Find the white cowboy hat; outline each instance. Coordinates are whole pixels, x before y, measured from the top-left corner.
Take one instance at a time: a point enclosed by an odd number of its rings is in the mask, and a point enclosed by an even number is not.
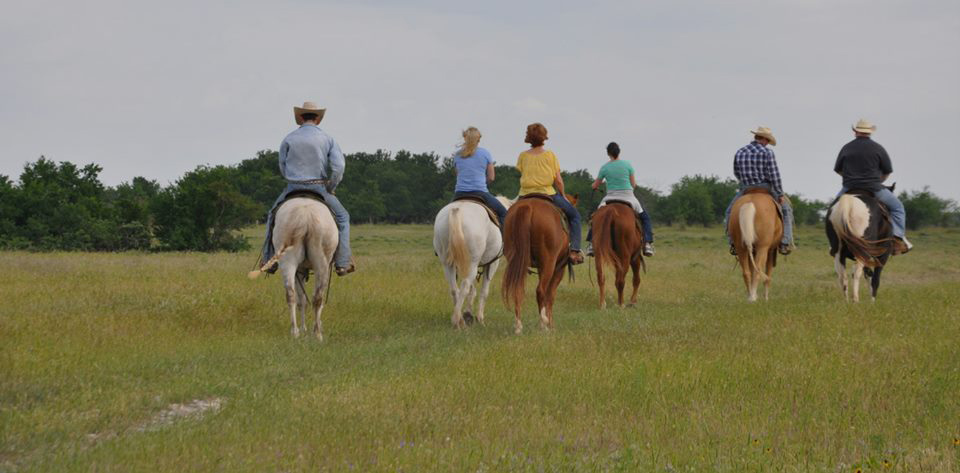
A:
[[[768,127],[758,126],[757,129],[750,131],[753,135],[765,138],[769,140],[771,146],[776,146],[777,142],[775,137],[773,136],[772,132]]]
[[[876,126],[867,120],[861,118],[852,128],[855,132],[867,134],[872,134],[876,130]]]
[[[320,122],[324,115],[326,108],[321,108],[313,102],[306,101],[302,107],[294,107],[294,111],[296,123],[299,125],[303,123],[301,116],[306,113],[312,113],[317,115],[316,122]]]

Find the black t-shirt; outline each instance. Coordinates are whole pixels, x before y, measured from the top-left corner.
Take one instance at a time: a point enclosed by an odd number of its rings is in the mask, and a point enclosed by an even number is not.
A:
[[[882,189],[883,176],[893,172],[891,161],[887,153],[883,147],[868,137],[858,137],[843,147],[839,153],[834,170],[843,176],[843,186],[848,189],[863,189],[875,191]]]

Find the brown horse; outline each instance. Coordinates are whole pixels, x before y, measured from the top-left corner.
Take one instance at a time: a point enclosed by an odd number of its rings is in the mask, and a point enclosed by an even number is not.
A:
[[[728,224],[728,231],[734,243],[748,293],[748,301],[757,301],[757,289],[761,280],[764,284],[764,298],[769,299],[772,270],[776,264],[777,250],[783,234],[783,225],[778,215],[778,208],[773,198],[765,189],[751,189],[735,201],[732,207]]]
[[[613,200],[597,210],[592,219],[592,230],[601,310],[606,307],[604,265],[611,262],[615,269],[615,283],[618,293],[618,307],[624,308],[624,291],[626,274],[631,268],[633,272],[633,289],[630,303],[631,307],[636,304],[640,278],[640,270],[647,271],[642,253],[644,242],[643,235],[637,224],[636,215],[630,204]]]
[[[557,288],[563,276],[564,268],[569,266],[569,237],[561,211],[548,198],[537,196],[523,196],[510,207],[504,223],[504,254],[507,264],[502,284],[502,291],[505,303],[509,307],[512,303],[515,313],[515,334],[522,333],[521,311],[525,290],[525,284],[528,268],[535,267],[539,278],[536,292],[541,329],[553,328],[553,305]],[[576,206],[577,198],[567,195],[567,199]]]

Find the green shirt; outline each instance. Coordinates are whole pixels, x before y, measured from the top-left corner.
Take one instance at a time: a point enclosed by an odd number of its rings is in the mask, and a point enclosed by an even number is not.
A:
[[[620,159],[606,162],[601,168],[598,175],[597,179],[606,179],[607,190],[632,190],[632,186],[630,182],[630,176],[634,174],[634,169],[630,163]]]

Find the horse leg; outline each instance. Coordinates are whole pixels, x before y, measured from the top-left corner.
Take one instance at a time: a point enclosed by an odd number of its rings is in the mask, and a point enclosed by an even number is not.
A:
[[[764,296],[765,300],[769,300],[769,294],[772,283],[772,273],[774,266],[774,259],[776,256],[775,249],[771,249],[768,254],[766,263],[765,267],[766,277],[764,281]]]
[[[299,302],[297,282],[296,265],[290,264],[281,264],[280,268],[283,280],[286,296],[287,303],[289,308],[291,321],[291,335],[296,338],[300,336],[300,331],[297,320],[297,315]]]
[[[640,274],[641,270],[641,258],[643,257],[638,255],[635,259],[631,261],[631,266],[633,277],[632,281],[633,289],[630,301],[628,307],[632,307],[637,304],[638,294],[639,287],[641,282],[641,278]]]
[[[841,255],[842,251],[839,249],[835,255],[835,271],[837,275],[840,288],[844,295],[845,300],[849,300],[846,269],[844,260]]]
[[[549,292],[549,287],[552,280],[555,275],[555,268],[549,263],[547,263],[539,269],[539,278],[536,292],[540,321],[540,328],[544,330],[549,329],[550,320],[547,310],[547,299]],[[561,278],[562,276],[562,271],[559,271]],[[553,260],[542,260],[540,261],[554,261]]]
[[[620,268],[616,269],[615,276],[615,285],[617,290],[618,296],[618,307],[623,310],[624,306],[624,294],[625,282],[626,274],[628,269],[626,264],[621,264]]]
[[[597,279],[599,292],[599,301],[600,309],[603,310],[606,308],[605,290],[605,275],[604,275],[602,262],[599,258],[595,258],[597,275]]]
[[[462,297],[461,310],[466,306],[466,311],[462,311],[461,320],[461,328],[473,322],[473,316],[471,312],[476,294],[476,286],[475,281],[478,269],[477,266],[472,264],[467,274],[461,282],[461,288],[460,293]]]
[[[553,305],[556,297],[557,289],[564,276],[564,267],[562,264],[554,273],[549,285],[546,296],[547,319],[548,327],[552,329],[554,325],[553,322]]]
[[[322,313],[325,303],[324,296],[329,283],[330,269],[329,265],[323,265],[314,271],[316,279],[313,300],[314,316],[315,314],[314,325],[314,333],[318,341],[323,341],[322,326]],[[315,268],[318,268],[315,263]]]
[[[873,269],[873,275],[871,278],[871,289],[872,301],[875,303],[880,283],[880,277],[883,267],[884,266],[880,266]]]
[[[852,297],[854,302],[859,302],[859,293],[860,283],[863,273],[864,266],[861,262],[857,261],[854,272],[853,276],[852,287]]]
[[[757,301],[757,294],[760,284],[762,283],[766,284],[768,279],[763,273],[764,269],[767,265],[769,251],[770,251],[769,247],[762,246],[760,247],[755,247],[756,251],[755,261],[756,265],[752,282],[752,288],[753,300]]]
[[[753,301],[756,299],[752,295],[751,291],[753,275],[753,269],[749,257],[746,253],[747,250],[741,248],[738,252],[737,258],[741,267],[743,278],[748,295],[748,301]]]
[[[307,308],[306,281],[306,277],[308,273],[299,271],[296,274],[296,287],[298,311],[300,315],[300,329],[303,334],[307,333]]]
[[[462,325],[463,319],[462,321],[461,311],[463,298],[459,289],[457,281],[456,269],[452,266],[444,264],[444,273],[450,287],[450,291],[454,306],[453,313],[451,317],[451,322],[454,328],[458,328]]]
[[[484,325],[485,310],[485,301],[488,296],[490,284],[499,264],[499,260],[494,260],[486,269],[483,275],[476,315],[478,322],[482,325]]]

